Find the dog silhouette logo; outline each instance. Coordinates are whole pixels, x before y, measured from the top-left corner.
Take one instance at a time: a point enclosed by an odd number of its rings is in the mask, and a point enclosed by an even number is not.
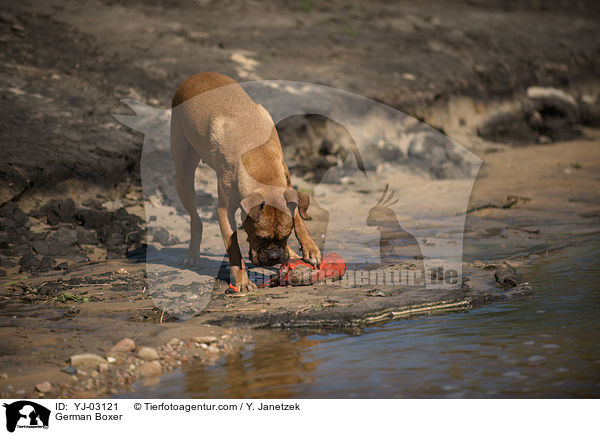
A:
[[[6,427],[9,432],[14,432],[16,428],[48,428],[51,411],[45,407],[34,402],[25,400],[21,400],[8,404],[2,404],[6,409]]]

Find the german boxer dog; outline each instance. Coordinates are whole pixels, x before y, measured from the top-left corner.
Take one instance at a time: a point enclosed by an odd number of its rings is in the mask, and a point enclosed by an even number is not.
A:
[[[318,267],[321,261],[321,255],[304,222],[308,217],[309,196],[293,189],[288,167],[285,163],[279,137],[270,115],[260,104],[256,104],[234,79],[216,73],[206,72],[191,76],[180,85],[172,99],[171,152],[175,168],[177,192],[184,207],[190,215],[191,238],[184,265],[193,266],[198,264],[203,225],[196,209],[194,175],[200,159],[216,172],[218,189],[217,217],[230,264],[234,284],[243,292],[257,287],[250,281],[239,248],[235,215],[238,208],[242,211],[242,227],[248,235],[250,261],[259,266],[269,266],[286,262],[291,258],[300,258],[286,243],[293,228],[299,242],[304,260]]]

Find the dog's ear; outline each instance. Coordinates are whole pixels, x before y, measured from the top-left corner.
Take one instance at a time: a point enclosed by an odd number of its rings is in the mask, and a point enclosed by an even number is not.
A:
[[[302,218],[302,219],[307,220],[309,217],[307,211],[309,207],[310,203],[310,196],[307,194],[302,192],[298,192],[298,207],[299,213]]]
[[[284,194],[287,204],[293,216],[296,208],[297,208],[302,219],[307,220],[308,218],[307,210],[310,202],[310,198],[307,194],[300,192],[295,191],[292,187],[288,187]]]
[[[265,205],[265,201],[261,192],[255,191],[251,195],[244,199],[240,202],[240,206],[244,214],[252,219],[257,223],[260,218],[261,213]]]
[[[288,187],[284,192],[284,197],[287,206],[290,211],[292,218],[294,215],[295,211],[298,206],[299,199],[298,198],[298,194],[292,187]]]

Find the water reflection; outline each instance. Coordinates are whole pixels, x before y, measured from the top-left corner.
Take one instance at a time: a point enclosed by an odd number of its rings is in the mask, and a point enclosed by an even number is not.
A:
[[[223,364],[216,368],[199,365],[184,371],[184,378],[185,392],[193,396],[244,397],[265,397],[282,398],[295,397],[298,385],[304,383],[311,383],[315,381],[313,373],[321,361],[317,360],[306,360],[305,354],[319,345],[321,341],[304,337],[292,340],[289,336],[276,332],[265,331],[260,333],[255,342],[244,351],[238,354],[233,354],[224,359]]]

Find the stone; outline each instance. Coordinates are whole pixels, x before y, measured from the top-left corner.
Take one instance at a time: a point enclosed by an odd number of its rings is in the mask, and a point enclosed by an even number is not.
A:
[[[172,346],[179,346],[180,342],[181,341],[177,338],[171,338],[173,339],[169,340],[168,344]]]
[[[150,361],[152,362],[147,362],[141,365],[138,369],[138,371],[141,377],[152,377],[159,376],[162,372],[162,367],[159,361]]]
[[[124,338],[114,345],[109,351],[109,353],[126,353],[131,351],[135,349],[135,343],[132,339],[128,338]]]
[[[77,369],[82,368],[87,368],[96,369],[99,364],[108,362],[100,356],[95,354],[88,353],[86,354],[79,354],[71,356],[70,361],[71,365],[77,368]]]
[[[211,344],[212,343],[217,342],[217,337],[213,336],[196,336],[198,337],[193,337],[192,340],[199,343]]]
[[[212,353],[219,353],[219,349],[216,345],[212,344],[208,346],[208,351]]]
[[[379,289],[371,289],[366,292],[366,296],[373,297],[384,297],[386,296],[384,292]]]
[[[162,227],[152,228],[152,241],[160,244],[164,246],[168,245],[169,243],[169,235],[168,230]]]
[[[70,366],[66,366],[61,368],[61,371],[70,375],[76,375],[78,372],[77,368],[71,365]]]
[[[146,361],[150,361],[157,360],[159,357],[158,353],[154,348],[150,347],[142,347],[138,349],[137,353],[138,357]]]
[[[517,272],[515,268],[505,263],[501,263],[503,264],[498,265],[494,276],[497,282],[504,287],[511,288],[516,286],[523,282],[522,278]]]
[[[577,121],[579,117],[578,109],[578,105],[575,99],[561,90],[556,88],[535,86],[527,88],[527,96],[534,104],[535,110],[542,113],[550,111],[555,111],[560,113],[568,119],[572,123]]]
[[[52,386],[49,381],[45,381],[41,383],[35,385],[36,390],[42,393],[48,393],[52,390]]]
[[[107,359],[108,363],[110,363],[111,364],[116,362],[116,358],[112,356],[108,356]]]
[[[103,374],[108,372],[110,367],[108,363],[101,363],[100,365],[99,363],[98,369],[99,373]]]

